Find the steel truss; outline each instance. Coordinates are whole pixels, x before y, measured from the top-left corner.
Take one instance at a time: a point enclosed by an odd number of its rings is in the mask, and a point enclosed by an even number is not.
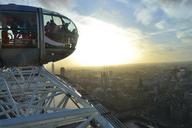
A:
[[[54,75],[50,73],[43,67],[38,67],[32,66],[30,67],[18,67],[4,68],[0,69],[0,127],[13,128],[28,128],[32,127],[49,128],[54,128],[62,126],[62,128],[74,127],[81,128],[93,127],[104,128],[113,128],[113,126],[99,113],[95,107],[86,100],[83,99],[79,93],[66,82],[62,80]]]

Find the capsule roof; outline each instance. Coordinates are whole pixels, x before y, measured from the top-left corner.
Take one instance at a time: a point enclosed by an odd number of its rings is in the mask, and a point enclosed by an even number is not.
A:
[[[0,5],[0,10],[6,11],[10,10],[8,11],[15,11],[13,10],[22,11],[30,11],[35,12],[40,8],[36,7],[30,6],[21,5],[11,4],[8,4],[4,5]]]

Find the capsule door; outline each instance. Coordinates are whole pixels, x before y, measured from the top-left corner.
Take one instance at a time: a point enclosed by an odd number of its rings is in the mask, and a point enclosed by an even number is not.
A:
[[[43,15],[44,21],[44,34],[45,52],[45,60],[46,62],[55,61],[62,59],[70,55],[75,49],[75,48],[77,41],[78,36],[77,29],[73,22],[69,19],[65,17],[60,15],[50,14],[45,14]]]
[[[0,54],[0,58],[1,64],[2,62],[4,66],[19,66],[34,65],[38,65],[39,63],[39,54],[38,37],[37,26],[38,22],[37,21],[38,17],[36,12],[6,11],[0,11],[0,48],[1,46]]]

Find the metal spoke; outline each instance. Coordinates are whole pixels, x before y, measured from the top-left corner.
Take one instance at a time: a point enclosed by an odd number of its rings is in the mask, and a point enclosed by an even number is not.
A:
[[[7,127],[5,128],[13,127],[18,128],[33,127],[35,126],[43,128],[44,127],[56,127],[79,123],[79,128],[87,127],[92,119],[97,121],[95,122],[101,123],[100,127],[108,124],[107,128],[112,128],[112,125],[109,125],[108,121],[100,115],[96,108],[95,108],[86,100],[81,97],[77,91],[73,88],[66,82],[57,78],[57,77],[50,73],[43,67],[28,66],[30,67],[15,67],[4,69],[0,69],[0,127]],[[70,109],[69,106],[74,106]]]

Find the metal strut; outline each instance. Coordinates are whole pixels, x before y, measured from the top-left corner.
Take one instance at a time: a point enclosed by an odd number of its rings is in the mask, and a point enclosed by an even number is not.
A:
[[[113,128],[112,124],[100,114],[96,108],[86,100],[84,100],[78,92],[68,84],[64,81],[58,78],[54,75],[48,72],[44,67],[39,67],[32,66],[28,67],[21,67],[1,68],[0,71],[0,128],[26,128],[30,127],[49,128],[54,128],[62,126],[62,128],[72,127],[84,128],[91,127],[93,124],[99,128]]]

